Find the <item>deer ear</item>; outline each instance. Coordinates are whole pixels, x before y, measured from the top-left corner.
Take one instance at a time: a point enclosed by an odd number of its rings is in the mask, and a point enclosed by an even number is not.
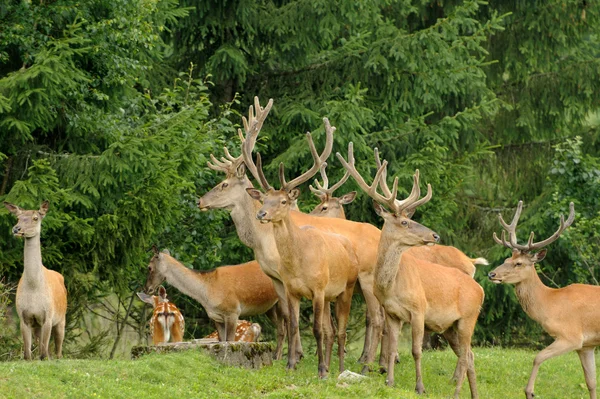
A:
[[[7,202],[4,202],[4,205],[13,215],[18,216],[22,213],[22,210],[17,206]]]
[[[351,203],[355,198],[357,193],[356,191],[353,191],[346,194],[339,198],[339,203],[343,205]]]
[[[243,162],[236,170],[236,176],[238,179],[242,179],[245,177],[246,169],[245,165]]]
[[[168,249],[164,249],[160,252],[162,253],[170,256],[170,251]]]
[[[163,286],[159,286],[159,296],[164,300],[168,299],[167,298],[167,295],[166,290]]]
[[[545,258],[547,251],[546,249],[543,249],[533,255],[532,259],[534,263],[537,263],[541,261]]]
[[[299,196],[300,195],[300,191],[298,188],[294,188],[288,192],[288,196],[292,201],[296,200]]]
[[[246,188],[247,193],[254,199],[258,201],[261,201],[263,197],[263,195],[261,191],[257,189],[253,188]]]
[[[143,292],[137,292],[137,296],[138,296],[140,300],[151,305],[154,305],[154,303],[151,295],[149,295]]]
[[[50,201],[46,200],[41,204],[39,211],[40,215],[43,217],[45,216],[48,211],[49,207],[49,202]]]
[[[155,245],[157,244],[153,244],[151,249],[154,255],[157,255],[159,252],[158,247]]]
[[[384,218],[388,217],[391,214],[387,211],[386,211],[382,205],[375,201],[373,201],[373,205],[375,210],[378,215]]]

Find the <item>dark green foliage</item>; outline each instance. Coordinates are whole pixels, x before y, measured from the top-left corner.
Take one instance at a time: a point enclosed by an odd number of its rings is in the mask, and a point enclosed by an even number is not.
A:
[[[14,0],[0,4],[0,199],[35,208],[44,199],[50,199],[51,211],[44,221],[42,242],[45,265],[64,273],[72,302],[69,313],[73,326],[86,306],[115,291],[123,305],[143,282],[151,244],[166,248],[186,265],[204,269],[248,261],[253,254],[239,242],[227,211],[199,213],[195,200],[223,178],[204,167],[209,153],[221,154],[220,146],[237,147],[236,127],[254,95],[276,101],[257,145],[265,161],[267,177],[277,186],[277,165],[284,161],[289,177],[306,169],[311,158],[302,133],[310,129],[319,147],[323,140],[322,118],[326,115],[337,129],[333,151],[345,152],[349,141],[354,142],[358,170],[374,173],[373,146],[390,162],[388,176],[400,176],[400,196],[408,194],[412,173],[419,167],[423,183],[432,183],[434,199],[417,212],[416,218],[442,235],[444,243],[455,245],[471,256],[484,256],[496,265],[508,254],[490,238],[499,228],[497,213],[510,217],[519,199],[525,200],[520,236],[533,229],[539,238],[555,231],[559,214],[568,212],[568,201],[575,201],[577,221],[550,250],[540,269],[547,284],[597,283],[598,226],[598,105],[600,101],[599,21],[600,5],[589,1],[448,1],[372,0],[359,2],[314,0],[274,1],[120,1],[96,0],[82,3],[66,0],[45,3]],[[479,341],[529,344],[540,340],[540,328],[527,319],[515,299],[512,287],[490,285],[485,277],[490,268],[481,268],[477,275],[487,294],[477,333]],[[0,209],[0,275],[15,283],[22,269],[22,243],[9,235],[14,218]],[[209,331],[202,308],[171,290],[169,295],[189,318],[188,334],[197,336]],[[368,196],[362,195],[347,210],[348,218],[379,224]],[[329,161],[328,175],[333,181],[344,173],[334,156]],[[317,201],[304,187],[300,206],[306,211]],[[132,317],[140,322],[143,315],[135,308]],[[351,181],[340,192],[357,188]]]

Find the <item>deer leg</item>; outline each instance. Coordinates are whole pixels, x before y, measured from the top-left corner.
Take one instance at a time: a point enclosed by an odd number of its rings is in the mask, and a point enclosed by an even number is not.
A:
[[[448,341],[449,345],[457,357],[459,357],[459,347],[458,336],[455,328],[452,327],[444,331],[443,335],[446,339]],[[460,373],[458,362],[456,366],[451,381],[458,382],[459,375],[459,371]]]
[[[456,334],[458,338],[458,344],[455,352],[458,357],[457,366],[454,375],[457,377],[454,397],[458,398],[464,381],[465,371],[468,378],[472,398],[478,398],[475,369],[474,364],[474,356],[471,349],[471,341],[477,318],[477,314],[470,319],[461,319],[457,322],[456,329]]]
[[[366,324],[365,337],[363,351],[358,361],[360,363],[366,364],[371,363],[375,360],[378,344],[379,343],[383,326],[383,319],[381,309],[379,302],[373,293],[374,277],[368,273],[363,273],[358,276],[359,283],[364,297],[367,309],[366,314]]]
[[[216,322],[215,320],[215,325],[217,329],[217,332],[219,337],[219,341],[221,342],[225,342],[227,337],[227,335],[225,327],[225,323]]]
[[[346,329],[349,317],[353,292],[354,291],[353,287],[349,287],[342,295],[338,296],[336,303],[336,316],[338,323],[338,329],[337,333],[338,343],[338,347],[339,369],[340,373],[344,371],[345,346],[347,335]]]
[[[290,320],[288,327],[288,360],[287,369],[295,369],[298,359],[297,344],[299,341],[299,312],[300,302],[299,298],[297,298],[290,296],[288,299],[288,305]]]
[[[527,385],[525,389],[526,399],[533,399],[534,395],[534,387],[535,381],[539,368],[544,361],[550,358],[555,357],[580,348],[578,344],[563,340],[556,340],[550,345],[538,353],[534,360],[531,374]]]
[[[415,391],[419,394],[423,394],[425,391],[422,379],[421,359],[422,355],[422,345],[424,330],[424,319],[422,314],[413,314],[411,318],[412,340],[412,355],[415,363],[416,377],[416,382]],[[391,353],[390,356],[394,356]]]
[[[334,331],[333,319],[331,313],[331,306],[330,302],[326,301],[324,303],[322,323],[323,339],[325,345],[325,349],[324,353],[325,359],[326,371],[329,372],[329,369],[334,341],[335,336]]]
[[[389,339],[390,335],[389,330],[389,324],[387,320],[387,315],[381,306],[381,310],[383,310],[383,316],[384,324],[382,332],[381,340],[381,346],[379,362],[380,370],[382,374],[387,372],[388,364],[388,355]],[[364,375],[368,369],[366,365],[362,371]],[[367,370],[364,369],[367,368]]]
[[[318,360],[318,372],[319,378],[325,378],[327,375],[327,370],[324,359],[323,348],[323,338],[322,334],[323,326],[324,304],[325,304],[324,297],[324,292],[320,291],[314,293],[312,301],[313,305],[313,334],[316,340]]]
[[[63,318],[57,325],[53,327],[54,341],[55,345],[56,357],[58,359],[62,358],[62,347],[64,339],[65,330],[65,326],[66,320]]]
[[[280,307],[280,302],[279,302],[267,312],[267,315],[272,322],[276,326],[277,332],[277,344],[274,357],[275,360],[280,360],[282,357],[283,346],[283,342],[285,339],[285,324]]]
[[[230,316],[225,319],[225,321],[226,341],[235,342],[235,338],[237,325],[237,320],[238,320],[237,316]]]
[[[283,324],[285,328],[284,333],[287,333],[288,337],[288,364],[290,355],[289,353],[293,345],[290,342],[292,336],[294,336],[290,333],[291,323],[291,317],[289,299],[286,288],[282,282],[278,280],[273,280],[274,287],[276,292],[278,296],[278,302],[280,313],[283,319]],[[300,335],[298,331],[297,340],[295,343],[296,356],[298,360],[303,358],[303,351],[300,339]]]
[[[24,345],[24,360],[31,360],[32,358],[31,350],[32,336],[32,328],[23,321],[22,316],[20,322],[20,327]]]
[[[49,344],[52,328],[52,321],[50,317],[47,318],[44,322],[41,327],[40,343],[39,348],[40,346],[40,360],[49,359]]]
[[[381,352],[383,358],[383,354],[385,351],[385,358],[388,362],[387,367],[387,374],[386,383],[389,387],[394,385],[394,370],[396,361],[397,343],[400,328],[402,324],[401,321],[386,313],[385,317],[387,328],[387,345],[384,349],[382,339],[382,347]]]
[[[585,379],[588,390],[590,395],[590,399],[596,399],[596,366],[595,361],[594,348],[585,348],[578,351],[577,350],[584,371]]]

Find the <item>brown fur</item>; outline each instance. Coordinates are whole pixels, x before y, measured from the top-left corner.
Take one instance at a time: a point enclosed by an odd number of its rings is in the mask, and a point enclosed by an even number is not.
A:
[[[148,275],[145,287],[145,292],[151,292],[165,280],[180,291],[198,301],[206,310],[209,317],[214,320],[220,335],[224,341],[233,341],[238,318],[242,316],[249,316],[262,314],[272,309],[277,302],[277,295],[274,289],[272,281],[262,271],[257,261],[253,261],[238,265],[218,267],[208,272],[199,273],[191,269],[187,268],[167,253],[156,251],[148,267]],[[271,314],[273,319],[277,324],[277,318]]]
[[[48,211],[48,202],[44,201],[39,210],[23,210],[16,206],[5,202],[6,208],[18,218],[18,223],[13,228],[13,234],[25,239],[24,258],[24,272],[18,284],[16,295],[16,306],[20,321],[20,326],[24,344],[24,359],[31,360],[31,353],[32,333],[35,340],[39,341],[40,359],[49,358],[49,342],[52,331],[54,338],[57,358],[61,358],[66,319],[67,303],[67,293],[62,275],[58,272],[46,269],[42,264],[40,237],[42,220]]]
[[[248,342],[258,342],[260,335],[261,331],[261,327],[258,323],[254,323],[244,320],[238,320],[236,329],[235,334],[235,341]],[[221,340],[217,330],[205,337],[205,338],[212,339],[217,339]]]

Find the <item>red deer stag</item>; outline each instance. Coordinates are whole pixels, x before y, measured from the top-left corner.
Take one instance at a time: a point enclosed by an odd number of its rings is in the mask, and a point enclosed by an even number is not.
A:
[[[382,351],[386,353],[388,364],[387,385],[394,385],[394,365],[400,322],[410,322],[412,329],[412,352],[416,369],[416,391],[420,394],[424,392],[421,370],[422,339],[425,328],[444,335],[458,358],[455,374],[458,383],[453,396],[457,399],[466,373],[468,377],[472,398],[478,398],[473,354],[471,348],[471,339],[484,297],[483,289],[470,277],[457,269],[446,267],[416,258],[406,253],[410,247],[435,244],[439,239],[438,235],[426,227],[410,219],[416,208],[430,200],[432,194],[430,184],[426,196],[420,199],[419,176],[418,169],[415,174],[411,194],[404,201],[397,200],[398,178],[394,179],[392,191],[386,186],[385,192],[390,192],[388,197],[377,192],[379,182],[387,166],[387,160],[377,171],[373,183],[369,186],[355,168],[352,142],[348,149],[348,163],[338,152],[337,157],[363,190],[374,200],[375,210],[384,219],[375,271],[375,294],[385,309],[387,327],[389,334],[387,345],[382,344]],[[384,204],[391,212],[384,210]]]
[[[238,320],[235,335],[235,341],[248,342],[258,342],[261,332],[261,327],[258,323],[254,323],[244,320]],[[218,331],[214,331],[214,332],[206,336],[205,338],[212,339],[220,339]]]
[[[183,336],[185,328],[185,323],[184,318],[177,306],[168,300],[165,288],[161,286],[159,288],[159,295],[149,295],[143,292],[138,292],[137,295],[142,301],[153,306],[153,314],[149,322],[150,328],[150,332],[154,345],[171,342],[175,343],[183,341]]]
[[[575,217],[574,204],[570,202],[570,211],[567,220],[561,215],[559,228],[553,235],[542,241],[533,243],[534,235],[532,231],[527,244],[523,245],[517,243],[516,229],[522,209],[522,201],[520,201],[513,219],[509,226],[499,214],[499,219],[504,231],[500,240],[494,232],[494,241],[512,250],[512,256],[506,259],[504,263],[489,273],[488,278],[495,283],[514,284],[517,297],[527,315],[539,323],[549,335],[555,339],[553,343],[543,350],[535,357],[531,374],[525,390],[526,398],[530,399],[534,398],[534,384],[540,366],[546,360],[573,351],[577,351],[583,368],[587,387],[591,398],[596,399],[596,371],[594,349],[600,342],[600,287],[584,284],[572,284],[566,287],[556,289],[548,287],[541,282],[534,265],[544,259],[547,251],[542,248],[555,241],[573,222]],[[510,236],[507,242],[505,232]]]
[[[39,343],[40,353],[40,359],[49,358],[49,343],[52,331],[54,338],[57,359],[62,357],[62,347],[65,331],[67,304],[67,293],[62,275],[55,271],[46,269],[42,263],[40,235],[42,219],[46,216],[49,206],[49,202],[44,200],[39,210],[24,210],[15,205],[4,202],[5,207],[18,218],[18,222],[12,230],[14,236],[24,238],[24,271],[17,288],[16,297],[16,306],[20,321],[20,327],[24,343],[24,360],[31,360],[32,356],[31,352],[32,334]]]
[[[243,154],[246,165],[250,165],[258,171],[259,181],[265,193],[253,188],[246,189],[249,195],[264,204],[255,216],[263,223],[272,223],[277,249],[281,257],[280,273],[288,293],[293,338],[289,340],[293,344],[296,340],[300,301],[303,297],[313,302],[313,331],[317,344],[318,364],[318,374],[321,379],[327,375],[333,342],[333,329],[329,303],[336,301],[336,315],[338,322],[338,352],[340,372],[344,370],[344,352],[346,336],[346,330],[351,304],[351,299],[358,274],[358,259],[351,242],[346,237],[307,226],[299,227],[291,217],[290,206],[299,194],[298,186],[314,176],[331,152],[334,129],[325,118],[326,134],[326,144],[322,154],[318,154],[309,132],[307,134],[308,144],[315,163],[308,171],[286,183],[283,163],[280,164],[279,173],[281,189],[276,191],[269,185],[262,171],[260,154],[257,154],[257,165],[254,165],[250,152],[245,147]],[[293,350],[292,355],[287,368],[295,368],[296,361]],[[323,353],[323,340],[327,345]]]
[[[254,250],[255,256],[264,272],[272,278],[278,295],[284,319],[289,320],[289,316],[285,288],[279,270],[281,260],[276,244],[271,223],[261,224],[255,217],[262,204],[248,196],[244,189],[254,187],[245,174],[247,168],[258,182],[260,179],[254,163],[244,166],[242,156],[234,158],[226,148],[224,157],[218,160],[213,156],[209,168],[226,173],[227,177],[199,200],[199,209],[206,210],[216,208],[231,209],[231,214],[241,241]],[[365,338],[365,352],[369,353],[369,357],[360,359],[370,363],[375,357],[377,346],[371,344],[370,332],[374,330],[373,336],[377,337],[381,334],[382,322],[379,303],[373,293],[373,277],[372,273],[377,257],[377,245],[380,232],[375,226],[367,223],[360,223],[338,219],[320,218],[293,211],[289,214],[298,226],[310,225],[322,230],[346,236],[353,244],[359,259],[359,273],[358,277],[367,306],[367,324],[370,325]],[[250,159],[258,135],[266,117],[272,106],[272,100],[263,108],[255,97],[255,107],[250,106],[249,119],[243,119],[246,138],[240,129],[239,134],[242,143],[242,151],[246,151]],[[299,339],[296,343],[296,357],[301,357],[302,352]]]
[[[223,266],[207,271],[201,271],[188,268],[179,262],[166,251],[159,252],[154,246],[154,255],[149,263],[147,280],[144,289],[145,293],[151,293],[165,280],[171,285],[200,303],[205,309],[208,315],[215,323],[222,341],[234,341],[237,323],[239,316],[249,316],[262,314],[267,312],[276,325],[278,320],[274,313],[274,307],[277,302],[277,295],[269,278],[261,271],[260,267],[256,261],[230,266]]]

